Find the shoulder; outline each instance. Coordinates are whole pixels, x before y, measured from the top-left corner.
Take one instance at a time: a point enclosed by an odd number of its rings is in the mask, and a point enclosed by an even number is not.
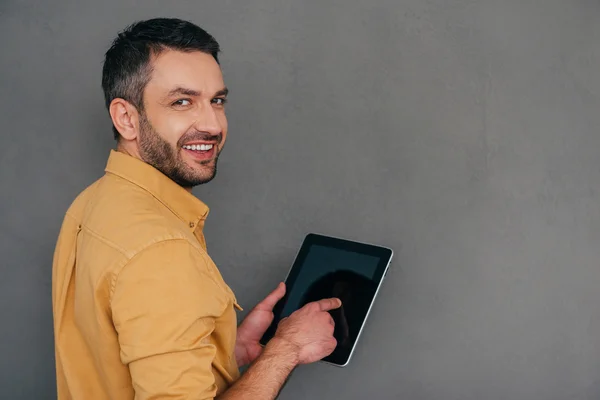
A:
[[[99,179],[92,183],[79,193],[71,203],[68,208],[66,212],[66,218],[73,220],[78,222],[82,220],[84,211],[102,179]]]
[[[143,247],[136,250],[123,266],[122,269],[141,268],[146,271],[152,271],[156,273],[173,274],[185,273],[189,274],[189,278],[193,278],[195,274],[202,275],[212,276],[214,264],[206,252],[186,238],[158,238],[153,241],[148,243]]]
[[[187,242],[188,246],[201,250],[200,246],[188,226],[175,215],[170,209],[144,189],[123,179],[113,176],[107,175],[98,182],[92,192],[88,197],[87,206],[82,215],[83,224],[85,228],[114,246],[128,259],[133,257],[141,251],[150,248],[155,244],[179,240]]]
[[[151,244],[139,251],[115,272],[114,281],[111,293],[111,300],[127,298],[127,302],[136,301],[133,297],[147,301],[168,301],[183,305],[189,303],[185,309],[193,309],[194,306],[201,307],[204,311],[211,310],[215,317],[220,314],[232,299],[217,274],[216,267],[206,253],[184,239],[165,239]]]

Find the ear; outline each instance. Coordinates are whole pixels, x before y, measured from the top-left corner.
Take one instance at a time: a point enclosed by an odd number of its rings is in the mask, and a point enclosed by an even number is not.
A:
[[[134,140],[138,137],[139,129],[139,114],[136,108],[132,104],[121,98],[116,98],[111,103],[109,107],[109,111],[113,124],[117,130],[125,140]]]

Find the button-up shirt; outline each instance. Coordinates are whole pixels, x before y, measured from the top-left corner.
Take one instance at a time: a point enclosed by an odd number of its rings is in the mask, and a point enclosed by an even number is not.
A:
[[[209,209],[205,204],[149,164],[121,152],[111,151],[104,175],[80,194],[66,212],[54,254],[52,288],[58,399],[112,399],[212,399],[240,377],[234,354],[237,324],[236,309],[241,310],[232,291],[225,282],[207,252],[203,229]]]

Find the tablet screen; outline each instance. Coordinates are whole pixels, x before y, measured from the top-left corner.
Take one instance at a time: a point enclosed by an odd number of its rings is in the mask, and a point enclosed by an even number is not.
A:
[[[342,301],[342,306],[338,309],[330,311],[335,323],[334,335],[338,343],[334,352],[323,360],[334,364],[345,365],[349,359],[391,257],[391,250],[369,245],[311,234],[305,240],[286,282],[287,288],[286,296],[275,308],[275,321],[263,339],[263,343],[269,340],[275,332],[278,321],[310,302],[325,298],[336,297]]]

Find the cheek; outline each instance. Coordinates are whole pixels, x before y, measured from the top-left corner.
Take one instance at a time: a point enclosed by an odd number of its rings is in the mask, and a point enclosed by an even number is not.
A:
[[[157,131],[168,143],[174,147],[176,147],[180,138],[189,130],[193,123],[190,118],[186,118],[182,116],[171,116],[164,118],[160,121],[160,124],[156,124],[155,127]]]
[[[224,113],[223,113],[219,115],[219,123],[221,127],[223,137],[223,141],[224,141],[227,135],[228,128],[228,124],[227,119]]]

